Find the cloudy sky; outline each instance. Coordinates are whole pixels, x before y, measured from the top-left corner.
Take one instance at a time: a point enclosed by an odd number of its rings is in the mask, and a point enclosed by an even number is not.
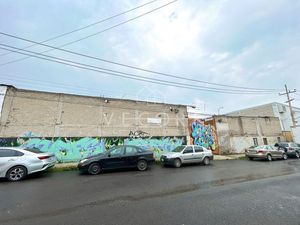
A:
[[[295,107],[300,105],[300,0],[179,0],[151,13],[104,32],[101,31],[155,9],[172,1],[159,0],[133,11],[82,30],[45,43],[52,46],[60,46],[96,33],[98,34],[62,48],[128,65],[196,80],[226,85],[265,89],[283,89],[285,83],[292,89],[299,89],[298,95],[293,95]],[[194,105],[206,113],[217,113],[218,109],[223,113],[242,108],[275,101],[284,102],[285,98],[276,92],[261,95],[244,93],[248,89],[241,89],[242,93],[232,94],[175,87],[128,79],[59,64],[31,57],[17,62],[11,62],[25,57],[16,53],[5,54],[8,52],[0,49],[0,82],[14,85],[21,88],[99,96],[160,101],[172,103]],[[20,1],[0,0],[0,31],[39,42],[44,41],[52,37],[83,27],[141,5],[150,1],[124,0],[109,1],[105,0],[68,0]],[[45,54],[126,73],[183,84],[225,89],[233,89],[229,87],[211,85],[148,73],[73,55],[53,49]],[[0,43],[20,48],[30,45],[30,43],[0,35]],[[34,46],[26,50],[41,52],[50,49],[42,46]]]

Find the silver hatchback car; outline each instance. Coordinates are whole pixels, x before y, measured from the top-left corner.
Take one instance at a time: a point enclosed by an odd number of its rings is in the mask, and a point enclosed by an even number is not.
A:
[[[164,165],[172,165],[178,168],[179,167],[183,164],[190,163],[202,163],[205,165],[209,165],[211,160],[213,160],[213,155],[212,151],[207,149],[204,147],[197,146],[193,145],[181,145],[183,146],[179,146],[173,150],[173,151],[162,154],[160,159],[163,166]]]
[[[31,174],[37,172],[43,171],[55,165],[57,161],[54,154],[48,153],[44,153],[38,150],[23,149],[19,148],[15,148],[1,147],[0,150],[0,178],[5,177],[11,181],[18,181],[24,178],[27,174]]]

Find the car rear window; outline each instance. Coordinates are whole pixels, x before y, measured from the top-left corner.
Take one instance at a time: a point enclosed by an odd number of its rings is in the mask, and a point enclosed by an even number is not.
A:
[[[180,152],[186,147],[184,146],[180,146],[176,147],[176,148],[171,151],[173,152]]]
[[[43,153],[43,152],[36,148],[25,148],[24,150],[34,153]]]
[[[203,148],[199,146],[195,146],[195,148],[194,146],[195,152],[203,152]]]

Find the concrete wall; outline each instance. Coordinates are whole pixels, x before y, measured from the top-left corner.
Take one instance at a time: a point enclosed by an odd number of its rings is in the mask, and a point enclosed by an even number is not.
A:
[[[4,98],[0,123],[0,146],[19,146],[31,148],[37,148],[45,152],[50,152],[54,153],[60,162],[77,161],[81,159],[104,151],[111,146],[129,144],[140,146],[146,149],[153,150],[157,158],[164,151],[169,151],[180,145],[185,144],[189,135],[187,113],[186,106],[137,101],[81,96],[41,92],[17,89],[12,87],[8,87]]]
[[[4,101],[0,123],[0,137],[26,137],[27,132],[39,137],[81,137],[85,136],[98,137],[127,137],[130,133],[141,132],[147,136],[188,136],[188,130],[187,111],[185,106],[151,103],[139,101],[123,100],[70,95],[31,91],[8,88]]]
[[[274,117],[274,111],[273,113],[272,103],[268,104],[255,107],[244,109],[236,111],[229,113],[225,114],[228,116],[257,116],[266,117],[264,116],[270,117]]]
[[[295,142],[299,144],[300,144],[300,127],[294,127],[296,128],[292,128],[292,132],[294,141]]]
[[[278,141],[278,137],[280,140],[284,140],[281,129],[279,119],[275,117],[248,117],[220,116],[216,116],[215,119],[216,123],[216,127],[221,154],[238,153],[243,153],[247,147],[254,146],[254,142],[253,138],[257,138],[258,145],[263,145],[263,138],[267,138],[268,144],[274,144]]]
[[[4,100],[6,94],[7,88],[7,86],[0,86],[0,117],[1,115],[3,106]]]
[[[278,117],[280,121],[280,125],[283,132],[284,131],[291,132],[292,120],[289,107],[286,105],[279,103],[274,102],[269,104],[259,106],[240,110],[226,114],[226,115],[231,116],[245,116],[274,117]],[[293,107],[294,114],[296,122],[296,125],[300,125],[300,109],[295,107]]]

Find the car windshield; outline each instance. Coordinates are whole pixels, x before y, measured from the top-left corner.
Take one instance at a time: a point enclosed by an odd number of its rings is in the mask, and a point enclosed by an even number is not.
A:
[[[176,147],[173,151],[172,149],[172,152],[180,152],[186,147],[184,146],[180,146]]]

